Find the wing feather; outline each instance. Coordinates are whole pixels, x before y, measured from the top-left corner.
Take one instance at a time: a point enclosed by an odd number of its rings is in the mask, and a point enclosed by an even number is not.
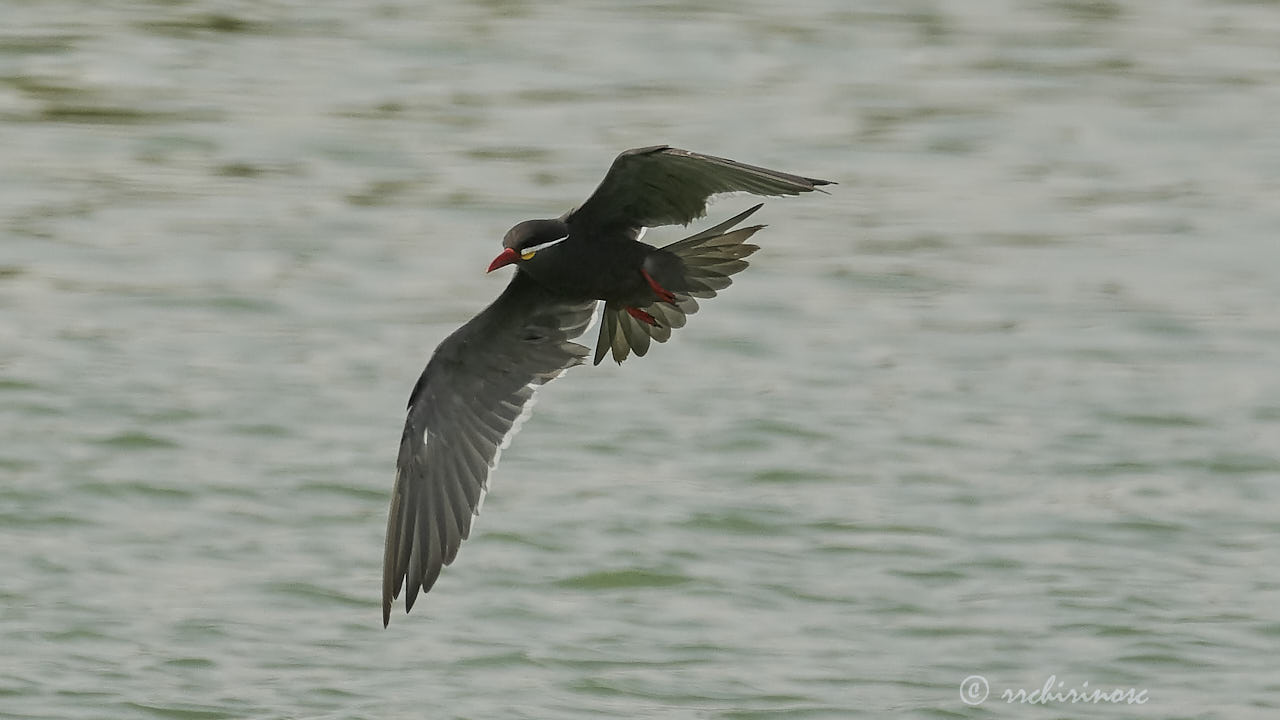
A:
[[[589,349],[569,340],[585,331],[597,302],[565,299],[544,289],[519,270],[496,301],[440,344],[411,393],[397,464],[396,481],[390,505],[384,554],[383,625],[389,623],[391,605],[404,589],[406,610],[411,609],[419,594],[429,591],[445,565],[452,563],[481,506],[491,470],[533,403],[535,389],[583,361]]]
[[[797,195],[832,183],[828,181],[780,172],[727,159],[661,145],[624,151],[615,159],[605,177],[590,197],[578,208],[567,215],[566,220],[570,225],[601,231],[606,229],[637,228],[677,224],[684,225],[704,215],[708,199],[714,195],[731,192],[745,192],[765,196]]]

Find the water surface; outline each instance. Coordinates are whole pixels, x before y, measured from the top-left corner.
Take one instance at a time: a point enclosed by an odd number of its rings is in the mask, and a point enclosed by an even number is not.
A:
[[[20,718],[579,718],[1118,717],[1261,718],[1275,716],[1280,479],[1280,249],[1279,12],[1274,4],[1242,2],[645,3],[229,4],[198,1],[172,4],[10,3],[0,33],[0,271],[0,716]],[[769,201],[754,266],[648,358],[575,371],[549,388],[497,473],[476,533],[415,612],[379,627],[381,541],[405,397],[433,346],[498,294],[506,278],[482,273],[508,226],[580,203],[620,149],[663,142],[838,181],[831,195]],[[1066,684],[1147,689],[1146,705],[1030,708],[998,700],[1002,690],[1040,688],[1051,675]],[[992,696],[978,709],[961,702],[961,680],[986,677]],[[729,197],[710,209],[727,218],[751,201]]]

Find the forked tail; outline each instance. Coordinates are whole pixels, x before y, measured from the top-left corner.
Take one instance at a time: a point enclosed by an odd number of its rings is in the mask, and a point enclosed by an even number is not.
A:
[[[594,364],[598,365],[610,349],[614,360],[620,364],[632,351],[638,356],[646,355],[652,339],[662,343],[669,339],[672,329],[684,327],[687,316],[695,313],[699,307],[696,298],[711,298],[731,284],[731,276],[745,269],[750,264],[744,259],[760,248],[756,245],[745,242],[765,225],[731,229],[758,210],[763,204],[758,204],[744,212],[720,224],[662,248],[680,258],[683,263],[683,277],[677,282],[666,281],[663,285],[676,297],[673,303],[659,301],[637,308],[656,322],[650,324],[635,316],[620,302],[607,301],[602,318],[601,329],[594,356]]]

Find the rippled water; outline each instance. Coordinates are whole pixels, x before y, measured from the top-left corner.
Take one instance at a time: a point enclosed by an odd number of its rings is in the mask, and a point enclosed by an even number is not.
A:
[[[1275,658],[1280,638],[1280,318],[1280,134],[1280,8],[1268,2],[852,2],[641,4],[487,2],[474,5],[213,3],[9,2],[0,45],[0,716],[28,718],[383,718],[1274,717],[1280,704]],[[481,272],[514,221],[558,213],[584,198],[618,150],[659,141],[839,181],[831,194],[768,202],[754,266],[665,346],[624,366],[580,369],[543,391],[537,413],[504,458],[476,532],[429,596],[383,631],[378,613],[381,541],[405,396],[434,345],[498,293],[506,279]],[[1051,676],[1065,686],[1146,689],[1143,705],[1006,704],[1002,691],[1041,688]],[[961,680],[981,674],[992,695],[977,709],[962,703]],[[730,197],[711,209],[724,218],[749,201]]]

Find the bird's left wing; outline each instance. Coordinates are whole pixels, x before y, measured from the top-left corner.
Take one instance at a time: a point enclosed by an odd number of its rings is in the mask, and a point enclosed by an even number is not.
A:
[[[628,150],[617,156],[603,180],[590,197],[578,208],[565,216],[570,225],[596,231],[618,228],[636,228],[678,224],[684,225],[704,215],[708,199],[718,193],[745,192],[763,196],[781,196],[805,193],[833,182],[768,169],[727,159],[662,145]]]
[[[443,565],[451,564],[483,499],[491,469],[531,408],[535,389],[583,361],[589,349],[570,340],[586,330],[597,302],[566,300],[546,290],[519,270],[498,299],[439,345],[411,394],[397,462],[396,478],[390,507],[384,552],[383,609],[384,626],[389,623],[392,601],[406,588],[406,612],[412,607],[420,589],[425,593],[434,583]]]

